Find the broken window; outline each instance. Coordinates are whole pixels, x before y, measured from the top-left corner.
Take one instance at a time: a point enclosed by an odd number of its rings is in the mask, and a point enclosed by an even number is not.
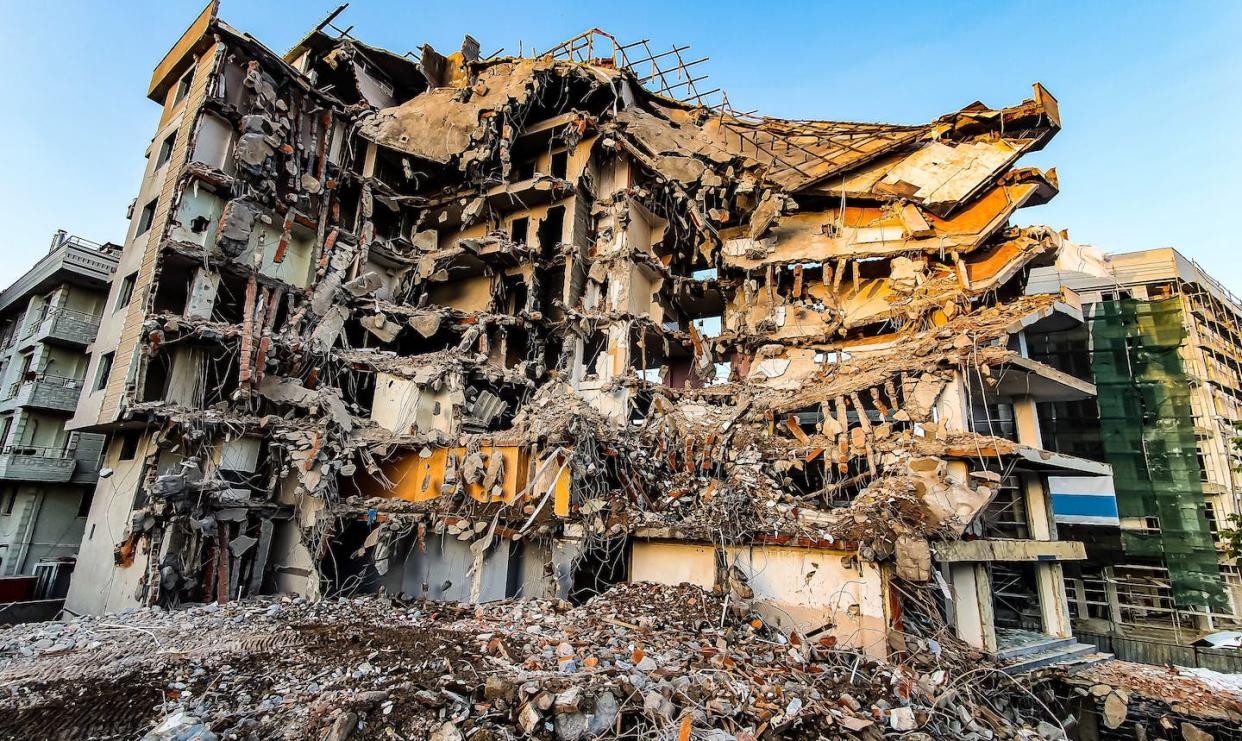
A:
[[[530,179],[535,176],[536,166],[536,161],[534,157],[517,162],[513,167],[510,181],[517,182]]]
[[[153,308],[156,313],[182,314],[185,310],[188,299],[190,283],[194,276],[193,268],[188,266],[183,267],[184,263],[178,264],[171,260],[161,267],[161,278],[156,284],[156,293],[153,300]]]
[[[538,225],[537,237],[541,257],[546,260],[550,259],[556,255],[563,234],[565,210],[565,206],[556,206],[548,209],[546,216]]]
[[[144,234],[151,228],[157,204],[158,199],[153,199],[142,208],[135,232],[135,237]]]
[[[602,540],[585,551],[574,565],[572,582],[573,586],[569,594],[569,600],[572,604],[581,605],[593,597],[606,591],[615,584],[623,582],[628,578],[630,556],[629,541],[623,537],[607,540]]]
[[[550,174],[554,177],[562,179],[567,179],[568,157],[569,153],[567,149],[551,154],[550,165]]]
[[[155,168],[158,169],[168,162],[171,157],[175,143],[176,135],[175,129],[163,141],[158,152]]]
[[[175,105],[179,103],[188,95],[192,82],[194,69],[192,68],[182,76],[178,83],[172,104]]]
[[[114,307],[114,311],[128,306],[132,298],[137,276],[137,270],[124,277],[119,285],[117,297]]]
[[[109,352],[102,355],[99,362],[94,389],[99,392],[106,387],[109,375],[110,375],[114,360],[115,352]]]
[[[121,446],[118,455],[118,459],[123,461],[132,460],[136,457],[137,451],[141,437],[141,432],[137,431],[127,431],[122,435]]]
[[[529,219],[525,217],[513,219],[510,228],[510,237],[516,242],[525,243],[527,239],[527,235],[529,224]]]
[[[581,361],[582,362],[584,378],[590,380],[598,379],[600,370],[604,370],[600,366],[607,347],[607,336],[602,332],[596,332],[582,342],[583,353]]]

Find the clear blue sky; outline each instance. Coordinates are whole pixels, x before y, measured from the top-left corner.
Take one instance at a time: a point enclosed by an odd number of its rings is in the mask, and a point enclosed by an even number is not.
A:
[[[942,2],[710,2],[433,2],[356,0],[340,20],[363,40],[401,53],[428,42],[442,51],[455,50],[464,32],[479,38],[484,52],[546,47],[595,25],[623,39],[649,38],[655,47],[687,42],[697,55],[707,55],[711,82],[726,89],[737,108],[783,117],[921,123],[979,99],[992,106],[1018,103],[1039,80],[1060,100],[1064,130],[1028,164],[1057,167],[1063,192],[1049,205],[1024,211],[1023,220],[1069,229],[1072,238],[1115,252],[1174,245],[1242,294],[1237,201],[1233,192],[1242,169],[1242,145],[1232,134],[1242,117],[1242,2]],[[51,232],[60,227],[97,241],[123,239],[125,210],[136,191],[159,108],[143,97],[152,68],[205,3],[194,0],[127,0],[120,2],[0,0],[0,95],[5,113],[0,118],[0,218],[0,285],[7,285],[45,251]],[[305,3],[223,0],[222,18],[282,53],[337,3]]]

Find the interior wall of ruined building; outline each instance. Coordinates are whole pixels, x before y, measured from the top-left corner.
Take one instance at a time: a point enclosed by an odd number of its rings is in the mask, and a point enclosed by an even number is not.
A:
[[[878,658],[888,654],[890,587],[880,565],[861,561],[855,551],[753,545],[724,548],[726,562],[743,573],[756,607],[766,620],[787,632],[794,631],[817,638],[831,636],[840,647],[860,650]],[[634,542],[630,579],[674,585],[688,582],[710,590],[719,586],[717,551],[711,545],[642,540]]]

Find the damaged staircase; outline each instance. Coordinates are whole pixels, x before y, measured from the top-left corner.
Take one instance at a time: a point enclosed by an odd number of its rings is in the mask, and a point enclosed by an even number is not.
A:
[[[1095,645],[1078,642],[1074,637],[1062,638],[1023,631],[1018,640],[1002,647],[996,654],[998,660],[1003,664],[1002,670],[1011,676],[1055,666],[1063,668],[1072,673],[1099,662],[1113,658],[1112,654],[1100,652]]]

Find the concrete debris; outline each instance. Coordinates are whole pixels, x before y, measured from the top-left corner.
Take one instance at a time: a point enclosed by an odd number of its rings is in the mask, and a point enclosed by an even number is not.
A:
[[[56,626],[56,647],[39,647],[53,629],[22,625],[0,631],[0,680],[9,691],[0,700],[0,734],[34,737],[141,737],[145,739],[306,738],[538,738],[659,737],[748,739],[861,733],[877,725],[936,738],[1064,738],[1061,734],[1035,736],[1035,725],[1010,682],[975,672],[974,653],[950,648],[938,656],[914,646],[900,665],[840,651],[832,640],[776,631],[747,606],[688,585],[627,584],[616,587],[576,607],[559,600],[509,599],[476,606],[368,597],[314,602],[302,598],[260,599],[166,611],[155,606],[102,617],[72,618]]]

